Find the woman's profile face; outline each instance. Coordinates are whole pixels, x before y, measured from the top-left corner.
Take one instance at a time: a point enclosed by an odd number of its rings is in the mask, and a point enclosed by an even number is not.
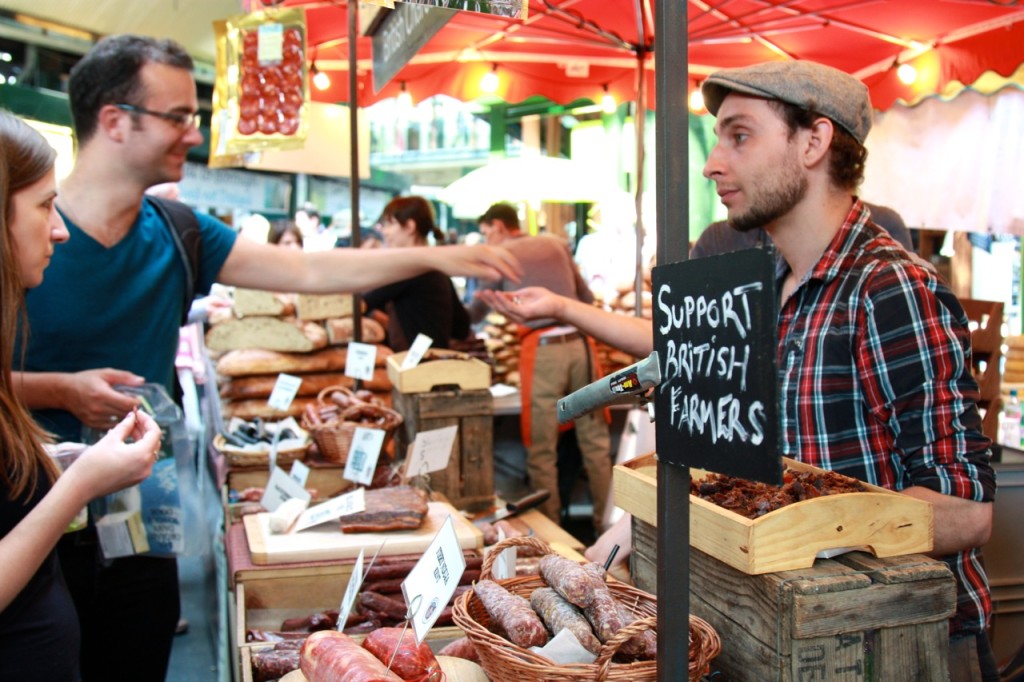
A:
[[[304,248],[294,233],[290,232],[285,232],[278,242],[278,246],[294,249],[301,250]]]
[[[66,241],[69,235],[65,225],[55,207],[56,191],[55,171],[51,169],[48,173],[34,183],[18,190],[11,195],[8,210],[8,222],[22,283],[26,289],[38,286],[43,280],[43,272],[50,262],[55,245]]]
[[[379,223],[379,229],[383,238],[384,245],[389,248],[394,248],[409,247],[418,245],[416,225],[414,221],[408,220],[404,225],[391,215]]]

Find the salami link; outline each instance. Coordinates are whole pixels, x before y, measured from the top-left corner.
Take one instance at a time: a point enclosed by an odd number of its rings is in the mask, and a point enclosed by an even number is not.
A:
[[[254,682],[269,682],[280,678],[300,667],[300,657],[298,648],[290,649],[274,649],[252,652],[252,677]]]
[[[320,631],[310,635],[301,651],[300,667],[308,682],[402,682],[401,678],[387,670],[386,666],[347,635],[333,631]]]
[[[441,679],[442,675],[440,665],[427,643],[416,644],[414,632],[410,629],[397,628],[381,628],[369,634],[361,645],[386,665],[391,661],[391,671],[403,679],[427,682]]]
[[[527,600],[511,593],[503,587],[490,580],[482,580],[475,585],[474,590],[490,617],[498,624],[509,640],[520,647],[543,646],[548,638],[544,625]]]
[[[565,600],[553,588],[538,588],[533,591],[530,598],[531,607],[539,614],[550,632],[556,636],[562,629],[567,629],[573,634],[583,647],[592,653],[598,654],[601,644],[595,636],[590,624],[581,612],[574,606]]]
[[[480,658],[476,651],[475,647],[468,637],[461,637],[454,640],[442,648],[438,653],[439,655],[456,657],[478,663],[480,662]]]
[[[595,593],[593,603],[582,611],[591,625],[594,633],[602,643],[607,642],[622,628],[639,619],[607,589],[603,588]],[[629,639],[620,646],[617,652],[621,657],[646,660],[656,658],[656,636],[652,631],[646,631]]]
[[[404,620],[407,612],[406,605],[403,600],[395,598],[369,591],[361,591],[359,601],[361,608],[367,609],[384,615],[390,618],[398,620]]]
[[[548,554],[541,558],[539,565],[540,574],[546,583],[557,591],[566,601],[581,608],[589,606],[592,602],[594,593],[599,590],[606,589],[604,581],[597,578],[595,574],[574,561],[556,554]]]

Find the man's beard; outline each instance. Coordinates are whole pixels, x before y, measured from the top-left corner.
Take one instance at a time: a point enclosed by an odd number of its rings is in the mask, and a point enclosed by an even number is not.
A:
[[[784,171],[775,176],[775,182],[753,194],[750,208],[744,213],[729,217],[728,222],[735,229],[741,232],[748,232],[759,228],[763,228],[789,212],[806,196],[808,185],[807,178],[801,175],[792,164]]]

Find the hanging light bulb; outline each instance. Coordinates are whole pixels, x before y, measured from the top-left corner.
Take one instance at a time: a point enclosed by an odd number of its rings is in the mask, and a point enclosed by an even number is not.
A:
[[[705,111],[705,104],[701,88],[698,86],[691,91],[689,98],[689,109],[695,113],[699,113]]]
[[[496,93],[500,84],[500,80],[496,73],[497,69],[497,64],[494,64],[491,71],[488,72],[483,75],[480,82],[480,89],[484,92],[490,94]]]
[[[399,107],[401,111],[406,112],[411,111],[413,107],[412,95],[407,91],[406,84],[403,80],[400,84],[400,92],[397,98]]]
[[[331,85],[330,77],[326,73],[319,70],[314,61],[311,67],[311,71],[313,75],[312,79],[315,87],[320,91],[327,90]]]
[[[601,106],[603,113],[610,115],[615,113],[617,110],[617,103],[613,95],[609,92],[609,88],[606,83],[603,87],[604,92],[601,98]]]
[[[913,84],[917,78],[917,70],[911,63],[905,63],[897,67],[897,76],[901,82],[907,85]]]

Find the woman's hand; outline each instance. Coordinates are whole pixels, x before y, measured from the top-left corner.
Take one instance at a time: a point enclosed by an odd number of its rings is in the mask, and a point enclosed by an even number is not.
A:
[[[113,427],[102,439],[85,450],[82,454],[68,469],[63,476],[72,477],[75,489],[85,496],[85,502],[139,483],[149,475],[160,451],[162,432],[153,418],[144,412],[134,410]]]

